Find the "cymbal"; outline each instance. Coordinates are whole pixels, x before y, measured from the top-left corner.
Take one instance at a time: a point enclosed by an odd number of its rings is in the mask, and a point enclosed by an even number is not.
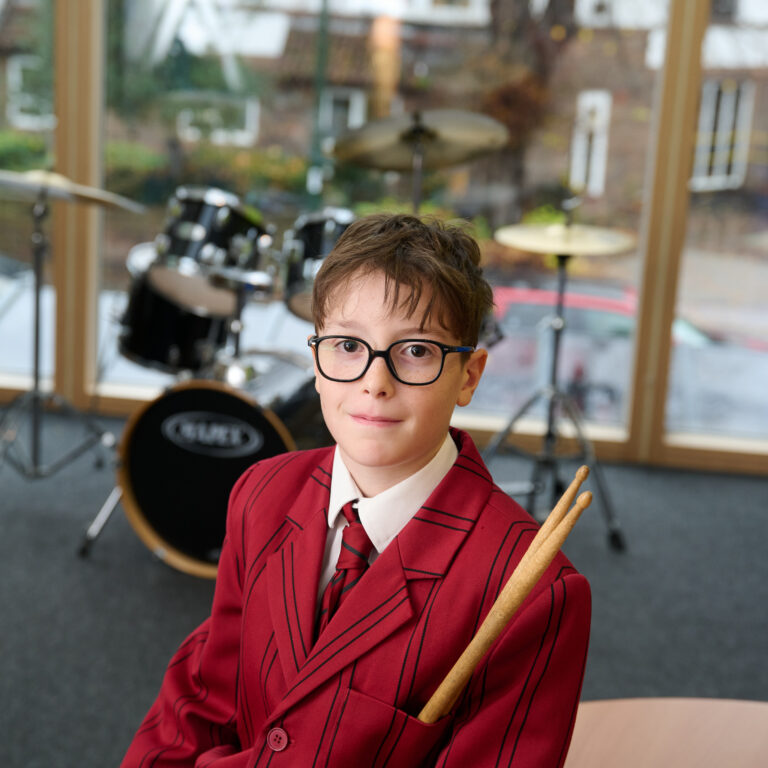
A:
[[[422,168],[436,169],[461,163],[500,148],[508,141],[508,130],[504,125],[487,115],[452,109],[436,109],[373,121],[357,129],[350,130],[336,138],[332,154],[338,161],[381,170],[406,171],[413,169],[415,151],[420,148],[423,155]]]
[[[43,191],[48,198],[76,202],[88,202],[110,207],[122,208],[137,213],[145,212],[144,206],[125,197],[96,188],[75,183],[60,174],[43,170],[33,170],[21,173],[4,170],[0,170],[0,189],[8,189],[18,197],[25,199],[37,198]]]
[[[575,224],[568,225],[558,224],[519,224],[502,227],[495,232],[494,239],[503,244],[525,251],[542,254],[553,254],[575,256],[594,256],[618,254],[631,249],[636,243],[635,236],[622,231],[585,225]]]

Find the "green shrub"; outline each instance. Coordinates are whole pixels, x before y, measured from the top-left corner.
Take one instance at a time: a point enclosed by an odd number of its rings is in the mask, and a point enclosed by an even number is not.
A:
[[[23,171],[48,167],[50,160],[44,136],[36,134],[8,131],[0,131],[0,168],[13,171]]]

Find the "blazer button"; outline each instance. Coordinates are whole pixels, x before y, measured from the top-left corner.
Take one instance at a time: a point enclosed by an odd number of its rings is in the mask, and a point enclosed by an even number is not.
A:
[[[267,733],[267,745],[274,751],[279,752],[284,750],[288,745],[288,733],[282,728],[278,727],[274,727]]]

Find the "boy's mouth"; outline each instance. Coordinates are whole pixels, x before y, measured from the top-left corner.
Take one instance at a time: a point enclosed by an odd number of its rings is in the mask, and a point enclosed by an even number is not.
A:
[[[362,414],[351,414],[352,419],[356,422],[362,424],[374,426],[390,426],[399,423],[399,419],[390,418],[382,416]]]

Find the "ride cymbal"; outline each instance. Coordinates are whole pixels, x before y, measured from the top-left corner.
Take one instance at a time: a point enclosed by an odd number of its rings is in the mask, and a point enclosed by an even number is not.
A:
[[[337,137],[331,154],[339,161],[379,170],[408,171],[414,167],[414,153],[421,153],[423,169],[434,169],[459,164],[500,148],[508,141],[508,130],[504,125],[487,115],[452,109],[435,109],[374,121]]]
[[[552,254],[576,256],[594,256],[618,254],[630,250],[636,243],[635,236],[622,231],[585,225],[556,223],[558,224],[521,224],[505,226],[495,232],[494,239],[500,243],[521,250],[541,254]]]

